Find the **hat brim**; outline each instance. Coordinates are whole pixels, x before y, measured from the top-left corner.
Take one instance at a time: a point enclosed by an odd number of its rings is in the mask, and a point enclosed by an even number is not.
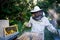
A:
[[[43,11],[42,8],[41,10],[35,11],[31,11],[31,13],[42,11]]]
[[[37,12],[43,10],[41,9],[37,10],[32,10],[29,12]]]

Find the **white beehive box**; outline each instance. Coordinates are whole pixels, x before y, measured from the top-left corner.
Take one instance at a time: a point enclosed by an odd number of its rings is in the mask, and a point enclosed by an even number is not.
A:
[[[9,27],[9,20],[0,20],[0,37],[4,37],[4,29],[5,27]]]

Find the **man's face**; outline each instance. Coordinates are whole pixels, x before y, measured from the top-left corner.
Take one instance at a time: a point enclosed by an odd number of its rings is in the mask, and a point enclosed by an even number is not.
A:
[[[40,11],[32,13],[32,18],[37,21],[38,21],[39,19],[40,21],[43,16],[43,11]]]

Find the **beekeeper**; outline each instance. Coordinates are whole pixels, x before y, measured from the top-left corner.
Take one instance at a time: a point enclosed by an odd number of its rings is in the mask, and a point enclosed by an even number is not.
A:
[[[50,24],[48,18],[46,18],[44,13],[42,9],[41,9],[37,6],[35,6],[33,10],[31,10],[32,17],[31,15],[29,22],[25,22],[24,25],[28,27],[32,27],[31,32],[34,32],[42,35],[39,36],[43,39],[40,40],[44,40],[44,31],[45,27],[50,31],[54,33],[57,33],[57,31],[53,26],[51,23]]]

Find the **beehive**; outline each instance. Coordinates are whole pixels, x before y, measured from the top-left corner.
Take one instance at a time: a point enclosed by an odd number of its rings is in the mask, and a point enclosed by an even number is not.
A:
[[[5,27],[9,27],[9,20],[0,20],[0,37],[4,37],[5,36],[4,33],[4,29]]]

